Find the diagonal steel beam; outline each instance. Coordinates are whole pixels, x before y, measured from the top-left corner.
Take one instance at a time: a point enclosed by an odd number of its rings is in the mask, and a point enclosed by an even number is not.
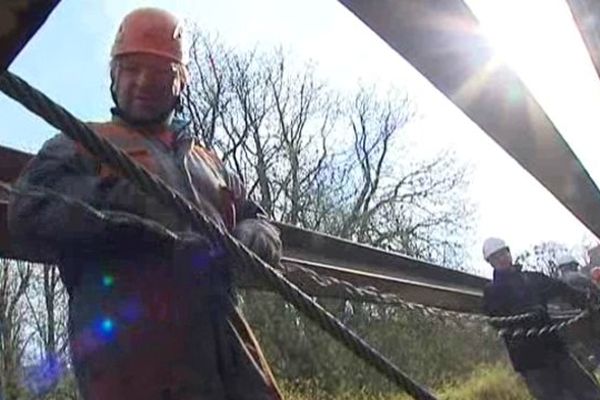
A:
[[[20,173],[33,156],[31,154],[0,145],[0,182],[11,182],[15,181]]]
[[[574,19],[589,53],[598,75],[600,78],[600,1],[596,0],[566,0],[569,5]]]
[[[481,33],[478,22],[467,6],[460,0],[339,0],[410,63],[528,171],[597,236],[600,237],[600,193],[588,173],[542,109],[514,72],[505,65],[495,61],[492,49]]]
[[[4,0],[0,2],[0,72],[5,70],[46,20],[55,7],[59,4],[60,0]]]

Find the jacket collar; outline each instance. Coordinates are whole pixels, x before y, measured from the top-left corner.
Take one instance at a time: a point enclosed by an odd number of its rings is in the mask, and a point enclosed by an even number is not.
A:
[[[493,280],[501,282],[506,280],[513,279],[519,276],[519,272],[521,272],[521,266],[519,265],[512,265],[514,266],[507,270],[496,270],[496,268],[493,272]]]
[[[167,129],[175,134],[177,142],[181,139],[188,138],[188,139],[193,137],[192,133],[187,129],[191,123],[191,121],[173,117],[169,117],[164,123],[151,126],[139,126],[133,125],[125,120],[120,116],[117,107],[112,107],[111,112],[112,116],[111,120],[116,123],[132,128],[133,130],[147,132],[156,129]]]

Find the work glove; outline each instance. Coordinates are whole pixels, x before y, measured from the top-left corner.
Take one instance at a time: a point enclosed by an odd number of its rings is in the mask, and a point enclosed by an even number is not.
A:
[[[233,232],[233,236],[235,237],[267,263],[273,266],[279,264],[282,254],[282,244],[278,229],[267,221],[262,219],[246,219],[237,224]]]

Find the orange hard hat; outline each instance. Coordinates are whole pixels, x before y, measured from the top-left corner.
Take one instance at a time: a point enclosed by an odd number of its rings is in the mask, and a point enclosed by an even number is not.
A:
[[[590,273],[592,280],[596,283],[600,283],[600,267],[595,267],[591,269]]]
[[[121,24],[117,33],[111,52],[111,58],[122,55],[139,53],[152,54],[164,57],[179,63],[185,63],[185,59],[183,47],[183,28],[179,19],[167,11],[156,8],[139,8],[126,15]]]

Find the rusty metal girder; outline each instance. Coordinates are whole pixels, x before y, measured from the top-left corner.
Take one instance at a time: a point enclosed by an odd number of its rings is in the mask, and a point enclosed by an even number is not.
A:
[[[12,253],[10,249],[10,242],[6,228],[7,224],[7,203],[6,199],[0,199],[0,257],[14,258]]]
[[[280,225],[283,231],[285,262],[292,262],[311,269],[316,272],[342,279],[355,285],[372,286],[384,292],[396,293],[405,300],[457,311],[472,312],[480,312],[482,290],[487,280],[483,278],[433,265],[396,254],[389,253],[339,239],[328,237],[331,253],[343,247],[346,251],[333,258],[323,258],[320,253],[322,246],[311,248],[310,243],[319,243],[325,235],[288,226]],[[290,277],[311,296],[338,298],[349,298],[346,293],[335,287],[321,287],[302,274],[292,273]],[[6,202],[0,199],[0,257],[9,258],[21,258],[11,250],[9,237],[6,228]],[[242,287],[266,290],[265,286],[250,277],[246,277],[242,282]],[[308,243],[299,243],[292,240],[308,238]],[[44,262],[44,260],[27,258],[27,261]],[[369,262],[364,261],[375,255]],[[362,300],[357,297],[352,300]],[[298,236],[296,230],[301,231]]]
[[[468,7],[460,0],[339,0],[411,64],[481,128],[558,199],[568,209],[597,236],[600,237],[600,192],[586,170],[540,106],[514,72],[505,65],[495,61],[492,49],[480,31],[478,22]]]
[[[399,294],[404,300],[460,311],[479,312],[482,289],[488,280],[483,278],[431,264],[398,254],[385,251],[327,235],[283,224],[278,224],[284,245],[284,255],[294,262],[318,272],[346,280],[356,285],[373,286],[383,291]],[[22,169],[32,156],[26,153],[0,146],[0,180],[6,182],[14,182]],[[0,257],[17,258],[17,254],[11,250],[10,241],[6,226],[7,202],[0,194]],[[346,298],[346,294],[334,288],[323,288],[297,274],[296,281],[309,295],[325,297]],[[262,289],[265,288],[250,279],[245,285],[251,288]],[[28,261],[43,262],[44,260],[28,258]]]
[[[0,181],[5,182],[12,182],[17,179],[20,172],[31,158],[32,155],[18,150],[6,147],[0,145]]]
[[[373,287],[384,293],[394,293],[406,301],[462,312],[480,313],[482,309],[482,289],[487,280],[480,278],[481,284],[468,288],[465,282],[467,277],[456,275],[452,284],[440,280],[435,283],[422,279],[416,275],[399,277],[403,274],[399,271],[392,275],[380,274],[350,267],[345,267],[339,264],[328,264],[311,262],[301,259],[294,259],[284,258],[283,264],[298,264],[325,276],[329,276],[364,287],[369,286]],[[323,287],[308,279],[304,273],[292,272],[287,276],[303,290],[310,295],[322,297],[341,298],[359,301],[366,301],[361,297],[349,297],[348,293],[337,287]],[[461,289],[455,288],[460,280],[463,284]],[[373,262],[370,266],[378,266]],[[439,271],[442,276],[445,271]],[[405,267],[411,265],[406,262]]]
[[[0,2],[0,72],[5,70],[46,20],[55,7],[59,4],[60,0],[4,0]]]
[[[397,253],[386,251],[332,236],[284,224],[277,224],[284,244],[285,256],[290,258],[299,259],[315,267],[322,265],[336,266],[337,272],[343,275],[343,271],[349,270],[369,276],[384,276],[389,278],[417,282],[423,285],[442,286],[449,291],[457,291],[467,293],[481,292],[488,280],[484,278],[459,271],[446,268]]]

